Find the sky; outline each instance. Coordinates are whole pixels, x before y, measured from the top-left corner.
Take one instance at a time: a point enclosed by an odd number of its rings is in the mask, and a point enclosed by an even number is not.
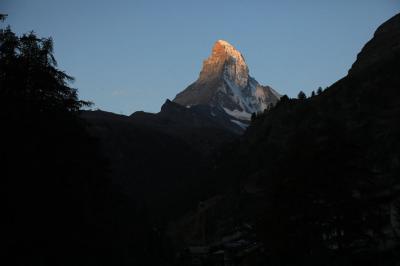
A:
[[[295,97],[301,89],[308,94],[320,86],[325,88],[346,75],[361,48],[372,36],[378,26],[400,11],[400,0],[278,0],[274,1],[264,0],[157,0],[106,1],[76,0],[0,0],[0,13],[9,14],[2,26],[9,24],[18,35],[33,30],[41,37],[53,37],[58,67],[76,79],[72,87],[78,88],[80,98],[94,102],[94,108],[128,115],[136,111],[158,112],[166,99],[173,99],[175,95],[197,79],[203,62],[209,55],[216,40],[223,39],[235,46],[244,56],[250,70],[250,74],[262,84],[271,86],[280,93]]]

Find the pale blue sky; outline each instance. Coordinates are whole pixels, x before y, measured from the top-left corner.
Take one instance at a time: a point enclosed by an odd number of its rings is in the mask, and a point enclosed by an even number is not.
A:
[[[241,51],[250,69],[250,74],[263,84],[272,86],[282,94],[287,94],[292,97],[296,96],[299,90],[303,90],[308,94],[319,86],[326,87],[345,75],[362,47],[380,24],[400,11],[400,1],[396,0],[281,0],[277,1],[257,0],[233,0],[229,1],[205,0],[169,0],[95,1],[73,0],[64,1],[52,0],[0,0],[0,12],[9,14],[7,21],[17,33],[22,33],[33,30],[43,37],[52,36],[55,43],[55,52],[60,68],[77,79],[73,85],[78,88],[82,99],[94,101],[95,107],[114,112],[128,114],[138,110],[158,112],[166,98],[172,98],[197,78],[203,61],[207,58],[214,42],[219,39],[225,39]]]

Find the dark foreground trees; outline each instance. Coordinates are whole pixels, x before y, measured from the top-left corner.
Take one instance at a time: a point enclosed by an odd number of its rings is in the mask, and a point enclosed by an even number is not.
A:
[[[266,180],[268,207],[263,218],[259,222],[260,235],[269,250],[272,265],[375,265],[380,262],[384,265],[391,265],[388,261],[393,260],[393,236],[388,231],[390,227],[390,213],[389,207],[395,196],[387,192],[392,184],[386,181],[379,185],[379,176],[371,170],[366,150],[354,136],[348,133],[344,123],[333,117],[319,117],[317,127],[310,124],[298,125],[296,134],[286,141],[286,147],[275,154],[278,159],[264,162],[266,171],[271,173]],[[277,144],[270,142],[271,147]]]
[[[150,264],[158,258],[152,252],[147,239],[155,238],[147,223],[143,209],[126,200],[111,183],[107,173],[107,163],[100,154],[97,142],[87,133],[85,124],[79,117],[79,110],[88,103],[78,99],[77,91],[70,87],[71,77],[58,69],[53,53],[53,41],[49,38],[38,38],[33,32],[19,37],[9,27],[0,30],[0,160],[1,194],[4,198],[1,217],[2,259],[7,259],[9,265],[99,265]]]

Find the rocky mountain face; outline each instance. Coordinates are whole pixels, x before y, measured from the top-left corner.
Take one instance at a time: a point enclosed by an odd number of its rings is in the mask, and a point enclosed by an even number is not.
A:
[[[215,108],[222,109],[229,117],[230,122],[244,127],[248,124],[252,113],[262,112],[271,104],[276,104],[280,97],[280,94],[270,87],[260,85],[255,79],[250,76],[248,67],[242,54],[226,41],[218,40],[212,49],[212,53],[208,59],[204,61],[202,69],[198,79],[184,90],[177,95],[173,101],[189,108],[200,105],[206,105]]]

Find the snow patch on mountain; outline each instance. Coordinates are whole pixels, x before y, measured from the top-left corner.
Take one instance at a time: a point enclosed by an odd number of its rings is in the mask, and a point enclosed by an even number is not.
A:
[[[240,111],[236,109],[234,110],[230,110],[226,108],[223,108],[226,113],[231,116],[241,120],[250,120],[251,118],[251,114],[248,114],[250,113],[244,111]]]

